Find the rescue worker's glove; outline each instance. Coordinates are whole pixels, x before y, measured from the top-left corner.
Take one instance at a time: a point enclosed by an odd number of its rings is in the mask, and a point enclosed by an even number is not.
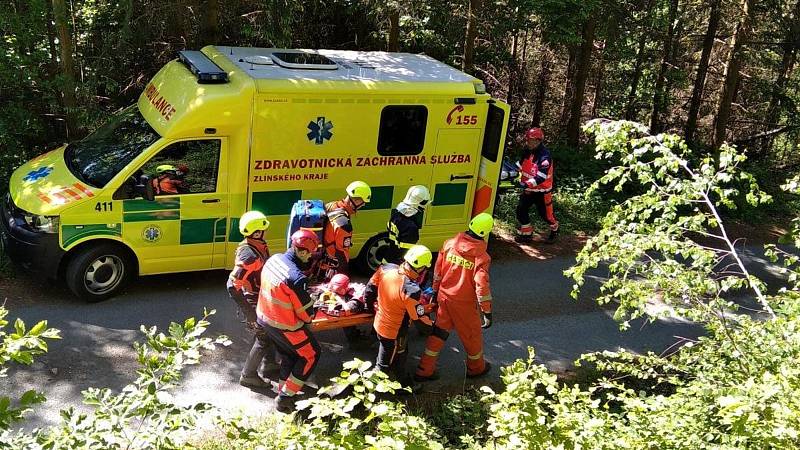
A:
[[[481,328],[483,329],[487,329],[491,327],[492,323],[492,313],[482,313],[482,323]]]

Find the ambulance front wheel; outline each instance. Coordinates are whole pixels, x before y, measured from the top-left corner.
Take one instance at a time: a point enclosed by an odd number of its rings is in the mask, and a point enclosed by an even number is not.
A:
[[[107,243],[89,246],[79,250],[70,260],[65,271],[66,282],[70,290],[78,297],[88,302],[98,302],[116,295],[131,277],[134,265],[130,256],[125,250],[118,245]]]
[[[369,239],[365,244],[360,253],[356,263],[360,271],[367,275],[371,275],[383,262],[383,258],[385,253],[389,248],[391,244],[389,237],[388,232],[384,232]]]

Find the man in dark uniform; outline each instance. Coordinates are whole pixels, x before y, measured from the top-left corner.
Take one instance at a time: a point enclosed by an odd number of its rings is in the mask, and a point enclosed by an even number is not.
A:
[[[399,264],[403,261],[403,255],[418,242],[423,219],[424,209],[430,201],[430,195],[428,190],[423,184],[410,187],[405,197],[392,211],[387,227],[391,243],[384,256],[384,262]]]

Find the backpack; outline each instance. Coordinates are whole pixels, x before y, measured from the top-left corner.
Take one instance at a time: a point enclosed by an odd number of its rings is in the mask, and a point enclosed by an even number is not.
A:
[[[314,232],[317,236],[321,244],[323,241],[324,228],[327,220],[327,215],[325,210],[325,206],[322,200],[298,200],[293,206],[290,213],[288,230],[287,231],[287,249],[291,247],[291,237],[293,233],[301,229],[306,229]]]

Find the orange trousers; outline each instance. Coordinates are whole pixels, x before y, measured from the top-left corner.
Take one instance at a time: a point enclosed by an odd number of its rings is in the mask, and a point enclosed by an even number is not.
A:
[[[430,376],[434,373],[439,355],[451,330],[455,329],[461,341],[467,355],[466,362],[468,375],[476,375],[482,373],[485,367],[485,361],[483,355],[482,331],[480,314],[477,303],[474,298],[468,300],[455,300],[444,298],[440,294],[436,319],[433,331],[426,341],[426,347],[416,371],[417,376]]]

